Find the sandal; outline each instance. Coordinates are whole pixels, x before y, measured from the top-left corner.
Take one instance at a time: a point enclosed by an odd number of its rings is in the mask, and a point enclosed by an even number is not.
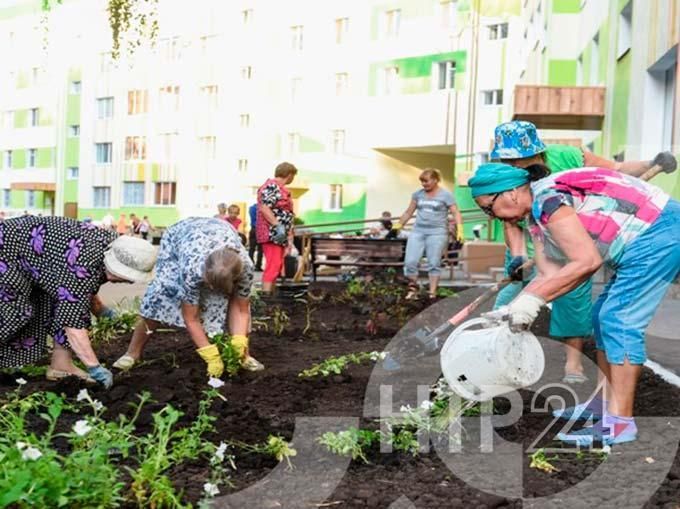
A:
[[[66,371],[58,370],[48,367],[46,373],[46,379],[50,381],[58,381],[70,377],[76,377],[88,383],[97,383],[94,379],[87,374],[83,375],[76,373]]]
[[[113,365],[114,368],[126,371],[132,368],[139,360],[134,358],[127,354],[122,355]]]
[[[405,297],[406,300],[417,300],[420,294],[420,287],[416,284],[412,283],[408,285],[408,291]]]

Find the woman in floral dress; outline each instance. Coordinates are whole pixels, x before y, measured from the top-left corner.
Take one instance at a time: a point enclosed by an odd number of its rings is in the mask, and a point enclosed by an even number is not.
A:
[[[142,357],[143,349],[155,330],[162,324],[178,327],[185,327],[197,348],[197,352],[206,363],[208,374],[215,377],[221,376],[224,367],[216,345],[210,343],[209,336],[225,332],[227,318],[232,345],[238,350],[244,369],[255,371],[263,369],[263,365],[249,355],[247,334],[250,327],[250,306],[249,299],[253,278],[253,265],[236,231],[229,223],[217,218],[190,218],[181,221],[168,228],[163,236],[156,266],[156,274],[143,299],[140,311],[141,319],[138,323],[127,351],[113,366],[119,369],[128,370]]]
[[[88,333],[93,302],[101,284],[107,281],[143,282],[149,278],[155,259],[155,250],[148,243],[132,238],[118,238],[116,233],[98,228],[90,223],[82,223],[68,218],[25,216],[0,223],[0,367],[13,367],[31,364],[40,360],[47,351],[47,336],[54,338],[54,347],[47,377],[52,380],[74,375],[91,382],[95,381],[107,387],[112,383],[111,373],[100,365],[90,343]],[[73,350],[87,368],[88,374],[74,366],[69,348]]]
[[[257,241],[262,247],[266,265],[262,278],[262,286],[264,294],[270,294],[281,272],[286,249],[288,245],[294,219],[293,204],[290,192],[285,186],[292,182],[298,170],[294,165],[285,162],[278,165],[275,170],[275,177],[266,181],[258,190],[258,201],[256,227],[256,235]]]

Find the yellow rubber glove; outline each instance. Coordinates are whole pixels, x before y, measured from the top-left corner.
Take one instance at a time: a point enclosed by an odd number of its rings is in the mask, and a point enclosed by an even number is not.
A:
[[[233,335],[231,339],[231,344],[238,354],[239,358],[243,359],[249,343],[248,337],[244,335]]]
[[[392,229],[398,231],[402,229],[403,227],[403,226],[400,221],[395,221],[392,226]]]
[[[464,228],[463,224],[457,224],[456,227],[457,240],[461,243],[464,239]]]
[[[223,373],[224,369],[224,365],[217,346],[212,344],[198,349],[196,351],[207,364],[207,371],[210,376],[219,378]]]

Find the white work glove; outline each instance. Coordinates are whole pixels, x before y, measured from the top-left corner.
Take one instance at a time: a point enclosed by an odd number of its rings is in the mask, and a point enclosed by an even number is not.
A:
[[[489,320],[495,322],[506,320],[509,322],[510,328],[513,332],[516,332],[528,329],[536,319],[542,306],[546,305],[545,299],[527,292],[522,292],[509,304],[482,315]]]

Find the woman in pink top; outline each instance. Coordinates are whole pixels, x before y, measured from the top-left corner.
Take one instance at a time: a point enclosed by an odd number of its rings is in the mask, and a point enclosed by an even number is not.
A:
[[[292,198],[290,192],[285,186],[291,183],[298,171],[295,166],[284,161],[275,168],[275,177],[266,181],[258,190],[258,201],[256,227],[257,242],[261,245],[266,263],[262,279],[264,292],[270,294],[273,290],[275,283],[281,272],[286,248],[288,244],[294,218]]]
[[[582,404],[554,412],[555,417],[571,420],[590,417],[598,423],[574,432],[557,434],[560,440],[586,447],[597,441],[607,445],[633,441],[637,436],[637,428],[632,414],[636,385],[646,358],[645,331],[671,283],[680,273],[680,204],[657,187],[636,178],[605,168],[583,168],[552,175],[544,165],[532,165],[525,169],[494,163],[480,166],[469,184],[473,195],[481,209],[489,215],[512,223],[527,218],[536,250],[536,262],[539,274],[510,304],[488,314],[492,318],[506,318],[515,327],[529,327],[536,318],[542,306],[571,290],[590,277],[605,263],[616,272],[593,307],[593,323],[596,342],[598,367],[608,383],[602,395]]]

